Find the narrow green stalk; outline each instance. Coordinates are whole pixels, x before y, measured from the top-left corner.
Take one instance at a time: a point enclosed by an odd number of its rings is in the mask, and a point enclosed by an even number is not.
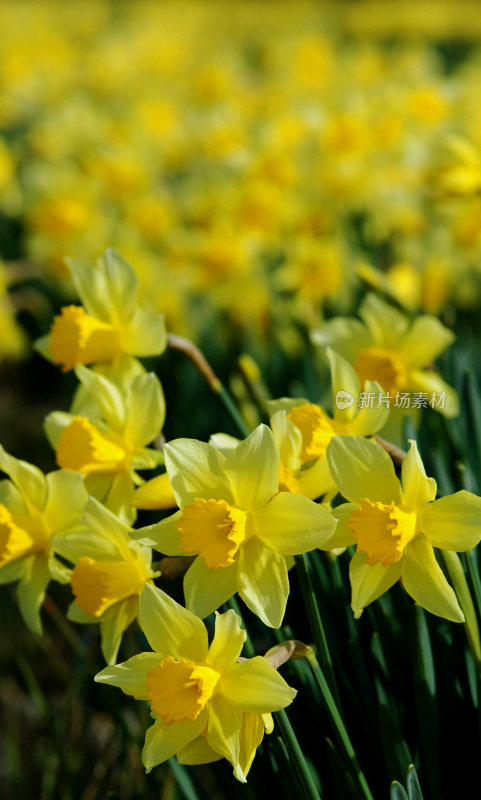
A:
[[[326,709],[331,720],[338,745],[344,754],[351,771],[353,777],[359,787],[360,791],[359,797],[365,798],[365,800],[374,800],[374,799],[358,761],[352,744],[326,678],[315,656],[313,650],[305,656],[312,671],[313,676],[321,693]]]
[[[330,687],[336,699],[337,704],[340,705],[339,697],[337,688],[332,660],[330,653],[319,607],[312,580],[312,569],[310,560],[308,554],[302,554],[295,557],[300,583],[309,621],[313,635],[319,661],[322,665],[323,670],[327,676]]]
[[[452,582],[458,600],[465,617],[465,628],[468,644],[475,663],[478,674],[481,674],[481,643],[478,623],[474,606],[464,570],[458,555],[454,551],[443,550],[442,555],[444,562]]]
[[[246,630],[247,636],[245,641],[244,646],[245,651],[248,658],[253,658],[256,654],[255,649],[253,645],[251,640],[238,603],[237,598],[234,596],[227,601],[227,605],[240,617],[243,628]]]
[[[282,736],[291,759],[294,765],[305,795],[306,800],[322,800],[321,795],[315,783],[312,775],[289,719],[284,709],[275,713],[276,720],[279,726]]]
[[[249,428],[240,413],[232,398],[221,382],[217,380],[215,385],[211,388],[217,393],[239,432],[245,439],[251,432]]]
[[[479,574],[477,560],[474,551],[469,551],[464,554],[467,567],[469,579],[470,581],[476,603],[476,608],[478,616],[478,623],[481,619],[481,582]]]

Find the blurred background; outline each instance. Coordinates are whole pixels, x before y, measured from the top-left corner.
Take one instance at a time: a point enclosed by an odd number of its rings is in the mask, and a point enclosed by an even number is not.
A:
[[[75,381],[31,352],[31,341],[47,332],[61,305],[76,300],[63,257],[94,261],[108,245],[117,248],[132,264],[140,279],[142,304],[166,315],[168,330],[194,339],[250,415],[249,400],[235,368],[244,353],[254,358],[272,395],[300,394],[317,400],[326,390],[322,369],[315,369],[307,331],[334,314],[354,313],[365,288],[374,288],[408,313],[426,311],[464,332],[465,361],[479,353],[481,292],[481,21],[478,2],[358,0],[331,2],[214,1],[0,0],[0,440],[7,450],[48,470],[56,467],[41,430],[45,413],[68,407]],[[119,701],[92,685],[91,676],[100,665],[96,632],[72,630],[56,607],[66,603],[60,587],[48,605],[46,637],[38,640],[24,630],[8,588],[2,587],[0,797],[5,798],[186,798],[167,764],[145,778],[137,755],[148,715],[126,700],[122,708],[107,707]],[[153,364],[163,382],[167,400],[166,436],[206,438],[217,429],[235,432],[190,366],[168,354]],[[216,765],[218,784],[203,776],[208,797],[223,796],[219,785],[236,797],[228,767]],[[263,772],[258,769],[254,793],[263,791]]]

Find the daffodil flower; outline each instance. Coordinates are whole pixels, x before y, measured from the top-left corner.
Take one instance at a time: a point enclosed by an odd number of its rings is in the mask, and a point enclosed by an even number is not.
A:
[[[146,585],[157,575],[151,568],[152,550],[133,541],[129,536],[129,527],[92,497],[85,507],[82,529],[65,536],[55,537],[54,550],[74,566],[70,576],[70,582],[75,598],[68,611],[68,618],[75,622],[100,624],[101,648],[107,664],[115,663],[123,632],[138,615],[138,605],[139,597]]]
[[[358,310],[363,322],[355,319],[339,317],[327,322],[319,329],[312,332],[312,340],[323,347],[330,346],[352,364],[361,383],[368,380],[377,382],[391,399],[391,412],[387,426],[382,433],[391,439],[399,439],[402,417],[413,412],[414,397],[410,401],[410,406],[403,406],[400,398],[396,406],[396,394],[409,393],[424,393],[429,404],[449,418],[458,415],[458,400],[456,392],[435,372],[427,368],[454,340],[454,335],[436,317],[429,315],[418,316],[411,323],[407,317],[373,294],[368,294]],[[431,403],[433,393],[438,400]],[[445,400],[442,404],[438,401],[441,396]]]
[[[135,509],[129,502],[135,485],[143,482],[135,470],[156,468],[162,458],[161,453],[145,446],[155,439],[162,427],[165,417],[165,404],[161,384],[153,373],[140,372],[123,388],[103,375],[79,365],[76,372],[91,401],[84,414],[78,413],[84,410],[77,404],[75,413],[53,412],[45,419],[45,428],[47,436],[56,453],[57,462],[59,466],[77,471],[83,475],[90,494],[100,500],[115,513],[122,514],[131,523],[135,517]]]
[[[381,429],[385,424],[389,415],[389,407],[379,401],[382,391],[379,385],[368,380],[364,384],[364,391],[372,395],[373,401],[372,406],[359,408],[360,382],[356,372],[346,360],[329,348],[327,352],[331,370],[334,413],[332,417],[319,405],[300,398],[284,398],[267,402],[271,414],[270,423],[281,455],[279,480],[281,490],[295,492],[314,499],[336,489],[330,473],[325,451],[331,439],[335,435],[369,436]]]
[[[243,783],[264,731],[272,728],[271,712],[282,709],[291,703],[296,694],[265,658],[261,657],[238,661],[247,634],[240,626],[239,618],[232,609],[223,614],[216,614],[214,637],[209,647],[207,631],[201,620],[160,590],[148,584],[141,596],[139,605],[140,625],[153,651],[141,653],[118,665],[106,668],[94,677],[96,681],[120,687],[124,693],[149,702],[154,722],[147,732],[141,759],[147,771],[177,754],[179,762],[190,764],[206,763],[224,757],[233,765],[235,777]]]
[[[141,309],[137,302],[139,287],[138,278],[132,267],[115,250],[108,248],[95,267],[72,259],[67,260],[74,285],[83,305],[79,306],[72,305],[62,308],[61,314],[55,317],[50,334],[37,341],[36,347],[43,355],[62,367],[65,372],[79,364],[91,364],[114,360],[124,355],[141,357],[161,354],[166,348],[166,333],[163,317]]]
[[[198,555],[185,575],[184,586],[187,607],[203,619],[238,591],[247,606],[269,626],[278,627],[282,621],[289,591],[286,557],[305,552],[321,546],[332,534],[336,523],[330,512],[305,497],[287,492],[279,492],[279,454],[272,432],[262,424],[226,457],[211,445],[194,440],[181,439],[168,443],[164,449],[165,461],[170,482],[180,510],[160,523],[132,532],[133,537],[168,555]]]
[[[39,611],[44,599],[47,586],[51,579],[64,583],[69,581],[69,571],[56,559],[53,539],[56,535],[73,530],[79,526],[88,496],[80,474],[66,470],[58,470],[45,475],[36,467],[24,461],[16,459],[0,447],[0,469],[10,476],[10,480],[0,480],[0,584],[18,582],[17,593],[20,611],[27,626],[35,633],[42,633],[42,626]]]
[[[402,485],[396,476],[391,458],[380,446],[367,440],[341,436],[332,439],[327,451],[331,472],[341,493],[349,502],[337,507],[333,512],[339,521],[335,534],[322,548],[330,549],[355,545],[357,550],[350,563],[350,577],[352,589],[352,608],[356,618],[360,616],[364,607],[384,593],[400,578],[405,589],[419,605],[434,614],[456,622],[462,622],[464,617],[455,595],[436,560],[433,548],[464,552],[476,546],[481,538],[481,498],[465,490],[436,500],[436,481],[427,477],[414,440],[402,465]]]

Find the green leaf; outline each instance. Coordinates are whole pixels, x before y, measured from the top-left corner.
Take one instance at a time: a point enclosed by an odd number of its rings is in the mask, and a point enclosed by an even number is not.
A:
[[[407,781],[407,785],[409,800],[423,800],[423,797],[415,767],[412,763],[408,768]]]
[[[400,783],[395,780],[391,785],[390,800],[409,800],[408,796],[406,792]]]

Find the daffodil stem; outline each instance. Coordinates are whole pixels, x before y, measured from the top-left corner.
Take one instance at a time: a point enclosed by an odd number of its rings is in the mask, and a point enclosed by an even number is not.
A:
[[[233,596],[227,601],[227,605],[238,615],[245,630],[247,634],[246,639],[244,645],[245,652],[248,658],[253,658],[256,654],[255,649],[253,645],[248,632],[247,627],[243,618],[239,605],[235,596]]]
[[[289,719],[284,709],[282,709],[275,714],[285,745],[298,774],[299,779],[303,788],[306,800],[321,800],[321,795],[312,775]]]
[[[296,564],[304,600],[310,625],[314,639],[318,657],[328,678],[329,683],[339,705],[339,699],[332,660],[329,649],[322,619],[312,581],[312,572],[311,563],[308,554],[304,554],[295,556]]]
[[[481,642],[478,623],[475,610],[465,572],[460,559],[457,553],[452,551],[442,550],[442,556],[443,560],[452,582],[457,597],[465,618],[465,628],[468,644],[475,663],[478,675],[481,675]]]
[[[361,769],[352,744],[337,705],[331,691],[325,675],[319,664],[313,651],[312,650],[305,655],[308,662],[317,685],[319,689],[327,711],[332,723],[335,735],[339,745],[345,756],[350,767],[353,778],[359,787],[361,794],[358,796],[366,799],[364,800],[374,800],[373,796],[370,790],[365,777]]]
[[[197,346],[189,340],[183,337],[172,334],[167,336],[168,348],[181,352],[189,359],[206,381],[209,386],[220,398],[223,404],[237,428],[243,437],[247,437],[251,431],[245,422],[230,395],[214,372],[203,354]]]

